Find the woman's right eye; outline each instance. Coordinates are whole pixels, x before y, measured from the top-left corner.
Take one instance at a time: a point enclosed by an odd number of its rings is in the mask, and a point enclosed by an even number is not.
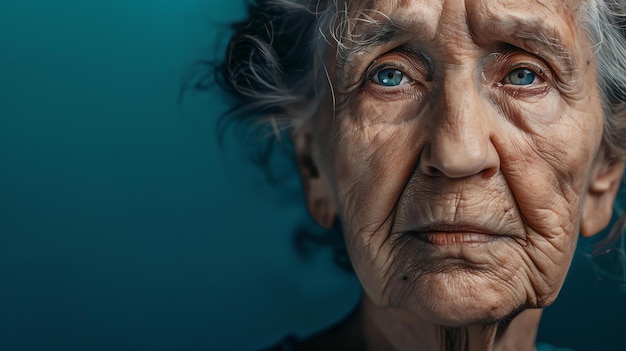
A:
[[[374,73],[371,79],[374,82],[383,86],[391,87],[398,86],[404,84],[410,83],[411,81],[403,72],[398,69],[394,68],[387,68],[378,71]]]

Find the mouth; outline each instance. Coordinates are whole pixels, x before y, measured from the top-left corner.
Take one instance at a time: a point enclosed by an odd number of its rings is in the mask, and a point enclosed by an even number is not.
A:
[[[477,245],[489,243],[502,237],[503,235],[487,229],[470,226],[448,225],[431,225],[408,232],[411,236],[431,244],[439,246],[464,245]]]

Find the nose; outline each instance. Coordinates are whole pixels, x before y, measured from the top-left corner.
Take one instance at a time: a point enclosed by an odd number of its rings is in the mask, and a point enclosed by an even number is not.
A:
[[[428,129],[426,142],[420,158],[419,168],[424,173],[431,176],[445,176],[451,178],[462,178],[477,175],[489,177],[497,173],[500,166],[500,158],[492,140],[495,133],[495,121],[490,116],[490,104],[477,92],[476,87],[470,87],[471,83],[465,85],[461,89],[457,86],[444,89],[431,117],[431,123],[433,127]]]

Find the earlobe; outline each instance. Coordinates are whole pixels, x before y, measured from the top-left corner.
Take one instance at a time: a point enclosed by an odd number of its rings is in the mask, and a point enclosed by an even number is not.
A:
[[[599,232],[607,226],[611,219],[615,198],[620,186],[624,170],[625,161],[617,160],[607,161],[603,156],[602,160],[597,161],[593,168],[586,199],[583,208],[581,227],[581,235],[588,237],[592,236]]]
[[[319,169],[318,163],[314,156],[312,137],[310,132],[306,126],[300,129],[291,133],[292,140],[295,150],[298,168],[300,173],[303,188],[306,198],[308,211],[313,218],[323,227],[329,229],[334,225],[337,216],[335,206],[329,184],[324,178]]]

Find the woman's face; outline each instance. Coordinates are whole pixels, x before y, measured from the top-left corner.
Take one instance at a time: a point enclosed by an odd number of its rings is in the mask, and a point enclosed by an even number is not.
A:
[[[525,307],[542,307],[552,302],[562,285],[575,249],[579,230],[590,233],[600,230],[608,221],[619,172],[607,179],[610,167],[600,155],[603,121],[591,45],[580,23],[584,10],[578,1],[415,0],[411,1],[377,1],[355,6],[376,10],[363,13],[381,21],[377,25],[361,19],[350,22],[354,39],[368,41],[341,52],[345,61],[328,63],[338,108],[333,115],[331,93],[318,117],[294,136],[298,156],[309,161],[300,163],[312,215],[327,225],[335,213],[341,221],[351,261],[369,298],[382,307],[399,308],[432,322],[455,325],[499,320]]]

